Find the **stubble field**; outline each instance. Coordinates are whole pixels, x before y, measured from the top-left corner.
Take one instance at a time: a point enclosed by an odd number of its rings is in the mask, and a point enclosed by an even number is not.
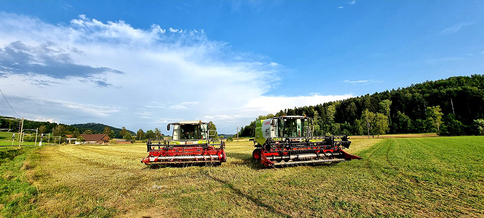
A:
[[[27,152],[25,162],[16,165],[24,174],[9,179],[25,180],[39,190],[28,200],[29,208],[19,211],[9,208],[7,204],[1,205],[3,216],[16,216],[21,215],[45,217],[85,216],[90,217],[180,217],[205,216],[218,217],[288,217],[326,216],[347,217],[389,216],[430,217],[484,217],[484,137],[466,137],[396,138],[384,139],[354,139],[348,152],[364,158],[332,165],[314,166],[302,166],[272,169],[263,169],[251,159],[252,142],[228,142],[226,148],[227,162],[218,167],[196,167],[177,168],[173,167],[152,169],[139,162],[147,153],[145,144],[100,146],[47,146]],[[8,197],[14,200],[23,194],[13,194]]]

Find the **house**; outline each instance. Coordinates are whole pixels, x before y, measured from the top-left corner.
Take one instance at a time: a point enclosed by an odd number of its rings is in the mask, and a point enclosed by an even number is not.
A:
[[[85,141],[85,143],[92,144],[108,144],[110,139],[108,135],[106,134],[82,134],[81,137],[83,137]]]

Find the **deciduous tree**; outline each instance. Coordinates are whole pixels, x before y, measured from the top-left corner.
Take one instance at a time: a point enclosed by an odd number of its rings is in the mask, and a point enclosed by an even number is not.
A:
[[[157,128],[156,127],[154,132],[155,134],[156,140],[159,140],[161,136],[161,131]]]
[[[125,127],[122,127],[122,130],[120,131],[120,135],[124,137],[125,134],[129,133],[130,134],[126,129]]]
[[[45,133],[47,129],[45,125],[43,125],[39,127],[39,134]]]
[[[103,134],[109,135],[111,133],[111,129],[107,126],[105,126],[103,132]]]
[[[140,128],[137,132],[137,136],[138,140],[141,140],[145,138],[145,132],[141,129]]]
[[[155,139],[155,137],[156,137],[154,132],[152,131],[154,130],[147,130],[147,131],[145,135],[146,138],[149,139]]]
[[[126,141],[131,141],[132,139],[132,135],[128,132],[124,134],[123,139],[128,140]]]
[[[218,134],[216,130],[217,130],[216,126],[215,125],[211,120],[209,123],[210,128],[209,126],[210,134],[214,134],[213,138],[218,139]]]
[[[427,119],[437,130],[438,133],[440,130],[440,126],[442,123],[442,116],[443,114],[439,105],[435,106],[429,107],[428,106],[426,111]]]
[[[85,134],[93,134],[91,130],[86,130],[82,133]]]

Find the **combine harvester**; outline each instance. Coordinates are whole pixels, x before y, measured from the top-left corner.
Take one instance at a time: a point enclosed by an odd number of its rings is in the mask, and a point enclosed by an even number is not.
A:
[[[305,116],[283,116],[281,117],[276,117],[264,120],[257,120],[256,125],[254,145],[256,148],[253,152],[253,158],[260,161],[265,167],[274,166],[299,165],[307,164],[330,163],[335,163],[343,161],[347,161],[353,159],[361,159],[360,157],[343,152],[343,148],[349,148],[351,143],[346,136],[313,137],[313,119]]]
[[[209,129],[210,127],[208,123],[197,121],[184,121],[176,123],[171,123],[167,125],[167,130],[170,131],[170,125],[173,125],[173,140],[167,140],[159,141],[158,144],[154,144],[150,141],[147,142],[147,150],[150,154],[145,158],[143,158],[141,162],[147,165],[157,166],[164,165],[178,165],[182,166],[199,165],[220,165],[221,163],[226,161],[225,144],[222,140],[219,145],[214,143],[209,137],[215,135],[215,131]]]

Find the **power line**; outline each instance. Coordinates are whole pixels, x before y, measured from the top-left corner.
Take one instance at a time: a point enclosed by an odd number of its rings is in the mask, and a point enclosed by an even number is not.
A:
[[[7,103],[15,114],[19,117],[21,117],[13,108],[8,101],[6,97],[2,91],[1,92],[1,88],[0,91],[4,98]]]

